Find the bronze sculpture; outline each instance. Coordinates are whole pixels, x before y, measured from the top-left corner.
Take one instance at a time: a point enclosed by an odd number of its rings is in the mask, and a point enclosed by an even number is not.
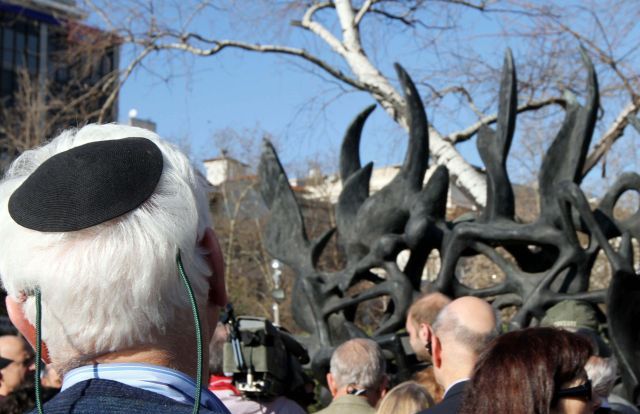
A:
[[[495,131],[487,126],[479,129],[477,143],[479,152],[486,167],[487,185],[487,204],[476,218],[450,223],[445,218],[449,178],[446,168],[438,167],[423,187],[429,153],[427,120],[420,97],[411,79],[400,66],[396,67],[405,97],[409,123],[409,144],[403,165],[395,178],[376,194],[368,194],[373,163],[361,166],[358,153],[362,127],[374,107],[367,108],[355,119],[344,137],[340,157],[340,177],[344,187],[336,205],[337,226],[316,240],[308,240],[300,210],[274,148],[266,141],[259,169],[262,195],[271,213],[265,234],[269,253],[291,267],[297,275],[292,293],[295,323],[312,335],[316,359],[326,358],[332,347],[351,337],[368,336],[353,323],[358,304],[376,297],[389,296],[389,304],[372,337],[379,338],[403,327],[407,308],[419,290],[422,271],[430,252],[437,249],[443,262],[432,288],[453,297],[468,295],[491,297],[493,306],[499,308],[515,305],[519,308],[510,323],[512,329],[528,326],[534,318],[542,318],[546,309],[564,299],[578,299],[607,305],[609,338],[618,359],[629,400],[640,404],[640,331],[633,325],[640,317],[640,277],[635,273],[630,238],[640,239],[640,210],[625,220],[615,219],[612,208],[626,190],[640,191],[640,175],[633,173],[622,174],[593,210],[579,187],[586,155],[594,129],[599,102],[597,77],[590,59],[582,51],[583,63],[587,71],[587,96],[584,107],[575,101],[568,101],[562,126],[543,159],[539,177],[540,215],[533,223],[516,222],[513,189],[505,166],[515,129],[517,100],[515,67],[509,51],[505,58],[499,96],[499,113]],[[482,253],[505,273],[505,280],[493,286],[474,290],[457,281],[455,271],[459,258]],[[316,269],[317,259],[336,229],[346,253],[347,265],[333,274]],[[590,274],[597,255],[602,249],[612,266],[613,279],[607,290],[588,291]],[[361,280],[373,281],[374,287],[354,295],[348,295],[348,289]],[[396,264],[397,255],[407,248],[411,255],[403,272]],[[576,231],[589,235],[589,244],[583,249],[577,236]],[[515,259],[515,265],[498,252],[500,246]],[[611,239],[622,237],[621,247],[616,251],[611,244]],[[386,278],[370,272],[375,267],[385,269]]]

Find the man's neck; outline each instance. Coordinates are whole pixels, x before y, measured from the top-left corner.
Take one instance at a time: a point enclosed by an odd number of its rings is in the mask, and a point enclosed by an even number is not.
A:
[[[345,388],[339,389],[333,397],[334,401],[335,400],[343,396],[350,395],[354,397],[359,398],[366,402],[373,407],[376,407],[377,402],[380,398],[379,392],[375,392],[371,390],[367,390],[363,394],[359,395],[352,394],[348,392],[346,386]]]
[[[333,399],[336,399],[343,396],[348,395],[352,395],[347,392],[347,388],[346,387],[344,388],[338,389],[334,395],[333,394]]]
[[[474,354],[464,347],[452,341],[446,344],[447,348],[443,348],[440,361],[440,365],[438,367],[434,365],[434,372],[437,381],[445,390],[451,387],[456,382],[462,379],[470,378],[472,374],[477,358]]]
[[[136,347],[124,350],[104,354],[92,359],[91,363],[103,364],[114,363],[142,363],[156,365],[166,367],[180,371],[194,378],[196,373],[196,362],[195,357],[185,358],[180,358],[174,353],[160,347],[148,346]]]
[[[470,378],[473,370],[473,366],[457,366],[455,367],[451,367],[447,370],[443,370],[436,374],[437,376],[436,378],[438,383],[446,390],[447,390],[453,385],[461,380]]]
[[[444,391],[444,395],[448,394],[451,389],[456,385],[462,382],[468,381],[471,378],[467,377],[463,377],[465,378],[461,378],[450,383],[449,386],[446,387]]]

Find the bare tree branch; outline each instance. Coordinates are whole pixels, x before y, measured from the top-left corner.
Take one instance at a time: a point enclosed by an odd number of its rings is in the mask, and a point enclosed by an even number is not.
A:
[[[362,50],[362,44],[361,44],[359,28],[355,24],[355,16],[353,7],[350,0],[335,0],[335,5],[336,11],[343,33],[343,44],[348,51],[355,52]]]
[[[474,3],[470,1],[460,0],[446,0],[451,3],[460,5],[474,9],[478,10],[483,11],[486,9],[487,4],[489,4],[493,1],[489,0],[483,0],[478,3]],[[437,0],[440,1],[442,0]]]
[[[479,117],[484,117],[485,115],[476,105],[474,100],[469,91],[465,87],[461,86],[452,86],[440,91],[434,90],[434,94],[439,98],[441,98],[450,93],[459,93],[463,95],[470,107],[473,112]]]
[[[354,18],[354,26],[358,26],[365,15],[378,0],[366,0],[358,11]]]
[[[220,52],[226,48],[234,48],[254,52],[283,54],[302,58],[322,69],[337,79],[359,90],[368,90],[367,86],[363,83],[353,78],[348,76],[341,71],[335,68],[323,60],[303,49],[277,45],[266,45],[254,44],[230,40],[207,40],[211,43],[215,43],[214,47],[209,49],[196,47],[185,42],[181,42],[149,45],[152,50],[179,50],[200,56],[212,56]],[[187,34],[185,38],[193,37],[203,39],[195,34]]]
[[[476,134],[479,129],[483,126],[492,124],[497,121],[497,114],[492,114],[481,119],[475,123],[464,129],[450,134],[444,138],[454,144],[457,144],[466,141]],[[536,110],[546,106],[556,104],[562,107],[566,107],[566,99],[554,97],[543,100],[531,101],[516,108],[518,113]]]
[[[597,164],[610,149],[614,142],[623,136],[625,128],[629,125],[629,116],[637,113],[640,108],[640,104],[631,102],[619,114],[609,128],[603,135],[587,158],[582,172],[583,176],[587,175]]]
[[[302,21],[305,22],[309,22],[313,20],[313,17],[315,13],[323,9],[328,8],[333,8],[334,6],[333,2],[331,1],[324,1],[326,2],[321,2],[313,4],[305,11]]]
[[[421,24],[420,29],[425,29],[423,11],[432,12],[429,16],[446,27],[455,7],[481,12],[499,12],[500,17],[514,16],[518,19],[530,19],[535,32],[520,34],[514,29],[516,36],[527,36],[531,39],[550,39],[549,53],[544,53],[544,60],[531,58],[522,65],[525,70],[520,87],[527,103],[518,108],[519,112],[530,111],[554,104],[563,105],[563,99],[546,98],[565,88],[573,89],[581,75],[558,64],[559,57],[568,55],[566,40],[572,37],[580,40],[616,74],[617,79],[600,90],[613,94],[624,86],[635,103],[638,77],[628,69],[622,60],[613,56],[620,39],[614,35],[607,36],[607,44],[603,49],[591,38],[579,32],[579,26],[570,26],[567,19],[560,20],[560,16],[567,16],[562,7],[524,3],[514,3],[503,9],[493,7],[498,2],[490,0],[400,0],[333,0],[291,1],[278,3],[290,11],[300,13],[301,19],[291,24],[309,32],[329,48],[330,54],[341,59],[337,64],[320,52],[284,43],[262,44],[258,41],[247,41],[219,38],[214,34],[185,32],[183,24],[171,30],[157,17],[162,15],[156,9],[141,17],[147,26],[145,30],[130,30],[124,33],[139,37],[134,42],[145,49],[183,51],[198,56],[212,56],[227,48],[254,52],[279,54],[298,58],[346,86],[369,93],[397,123],[406,128],[403,98],[392,82],[394,78],[382,73],[365,49],[362,39],[361,27],[367,14],[376,13],[383,21],[398,20],[407,25]],[[479,104],[487,90],[483,85],[495,79],[496,69],[483,63],[483,58],[466,50],[448,50],[442,55],[461,63],[455,74],[449,70],[428,68],[428,79],[435,84],[443,79],[461,79],[460,84],[452,86],[449,91],[461,93],[478,116],[477,121],[443,139],[435,125],[430,125],[430,152],[436,162],[448,166],[453,182],[482,206],[486,192],[485,179],[467,163],[453,145],[467,140],[482,126],[495,122],[495,115],[487,115],[488,110]],[[439,37],[437,33],[425,43],[439,54],[444,50],[438,45]],[[595,23],[601,32],[611,23],[599,14]],[[565,42],[559,46],[553,41],[561,37]],[[495,102],[489,102],[486,107],[495,109]],[[597,150],[606,152],[607,146],[598,146]],[[500,36],[515,36],[505,30]],[[195,13],[186,14],[188,23]],[[606,142],[617,139],[613,133]],[[599,152],[591,154],[599,160]],[[124,78],[117,85],[122,85]]]
[[[624,84],[628,92],[633,98],[634,100],[639,98],[637,93],[631,84],[628,77],[621,71],[617,61],[614,57],[603,50],[592,40],[572,29],[555,18],[554,19],[557,25],[564,31],[568,33],[583,44],[588,45],[590,49],[595,52],[601,61],[609,66]]]
[[[103,105],[98,118],[98,122],[103,122],[107,115],[107,111],[111,108],[117,97],[121,87],[126,81],[132,73],[137,67],[152,51],[156,50],[154,46],[148,46],[133,60],[129,64],[127,67],[122,73],[119,79],[118,79],[116,87],[114,87]]]
[[[382,9],[372,8],[371,13],[377,14],[382,16],[390,20],[398,21],[409,27],[413,27],[418,24],[425,28],[438,28],[443,29],[448,27],[434,26],[429,26],[423,23],[416,19],[412,19],[405,16],[394,14]]]
[[[306,11],[301,22],[293,22],[294,26],[298,26],[308,30],[315,34],[323,40],[335,51],[341,55],[345,53],[344,46],[334,35],[321,24],[318,22],[313,20],[313,15],[319,10],[329,7],[335,7],[332,2],[322,2],[324,3],[319,3],[312,6]]]

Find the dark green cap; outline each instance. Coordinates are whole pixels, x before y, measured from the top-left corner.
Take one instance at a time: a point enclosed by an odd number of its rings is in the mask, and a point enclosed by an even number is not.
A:
[[[605,342],[599,332],[599,323],[596,311],[593,305],[585,301],[573,300],[564,300],[549,308],[540,322],[540,326],[545,327],[554,327],[567,330],[583,336],[590,340],[594,348],[595,355],[606,357],[610,356],[611,351],[609,347]]]

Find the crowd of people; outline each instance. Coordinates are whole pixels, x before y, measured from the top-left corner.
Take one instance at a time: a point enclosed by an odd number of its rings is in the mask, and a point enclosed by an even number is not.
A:
[[[34,409],[34,371],[39,368],[44,413],[191,413],[194,407],[201,413],[305,413],[309,408],[283,396],[255,399],[241,393],[221,365],[222,347],[229,334],[217,319],[219,308],[227,303],[222,255],[210,218],[206,181],[182,152],[150,131],[121,125],[89,125],[77,130],[67,130],[45,146],[24,152],[9,168],[0,186],[0,276],[7,295],[7,313],[20,334],[0,337],[0,413]],[[320,414],[548,413],[639,412],[613,391],[618,384],[615,360],[599,334],[588,304],[569,300],[552,307],[539,326],[503,333],[495,311],[486,301],[471,296],[452,299],[435,292],[418,298],[408,311],[406,326],[409,342],[417,358],[428,365],[411,380],[396,385],[387,370],[388,357],[374,340],[362,338],[347,340],[333,351],[325,381],[332,398]],[[209,384],[199,389],[196,379],[209,372]],[[32,348],[41,342],[41,361],[36,361]],[[201,367],[196,350],[210,363]]]

